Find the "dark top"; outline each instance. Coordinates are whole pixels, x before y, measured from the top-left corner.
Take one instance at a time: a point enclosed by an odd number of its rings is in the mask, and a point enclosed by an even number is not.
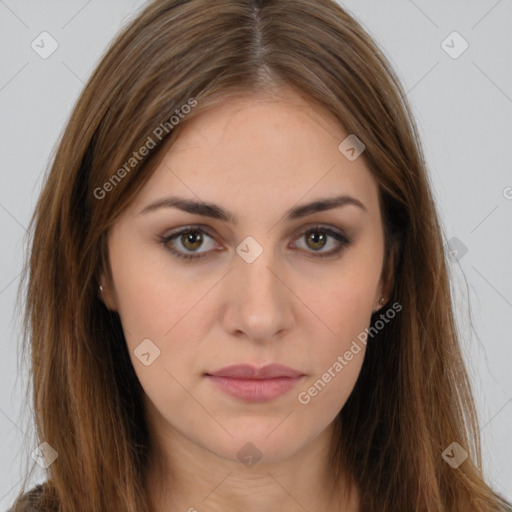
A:
[[[41,510],[36,507],[38,499],[43,488],[43,484],[40,484],[35,487],[21,496],[18,501],[13,504],[13,506],[6,512],[39,512]]]

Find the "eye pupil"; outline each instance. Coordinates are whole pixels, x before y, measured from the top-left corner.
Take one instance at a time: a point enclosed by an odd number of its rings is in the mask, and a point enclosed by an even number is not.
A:
[[[188,232],[183,234],[182,235],[182,242],[184,246],[188,249],[193,250],[199,248],[202,242],[202,237],[200,233],[196,232]],[[189,243],[193,245],[191,247]]]
[[[309,234],[307,238],[308,242],[312,239],[314,246],[311,248],[316,249],[321,249],[325,244],[326,235],[318,232],[313,232]]]

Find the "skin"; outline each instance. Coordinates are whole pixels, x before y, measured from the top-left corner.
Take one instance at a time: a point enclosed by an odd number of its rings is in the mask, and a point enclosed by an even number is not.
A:
[[[160,161],[153,175],[109,232],[109,255],[112,272],[112,283],[102,277],[105,304],[120,315],[134,369],[145,392],[146,415],[155,449],[148,481],[154,511],[236,511],[359,510],[357,488],[341,481],[339,496],[332,496],[327,489],[329,474],[327,466],[335,417],[349,397],[361,370],[365,345],[353,358],[307,405],[299,402],[298,395],[317,381],[370,323],[371,314],[382,307],[378,300],[387,294],[381,278],[384,253],[384,236],[376,182],[364,162],[364,155],[350,162],[337,147],[349,135],[328,114],[288,89],[272,98],[253,95],[231,100],[202,113],[187,124]],[[204,374],[234,363],[251,363],[258,366],[275,361],[304,372],[305,377],[294,389],[268,402],[253,403],[230,397],[212,385]],[[215,203],[239,216],[237,225],[168,207],[140,214],[150,202],[172,195]],[[284,215],[293,206],[346,193],[362,202],[366,210],[349,204],[290,221]],[[209,227],[213,235],[187,244],[187,238],[178,236],[166,246],[187,254],[206,252],[209,256],[188,263],[169,252],[159,238],[181,228],[199,224]],[[316,224],[343,233],[349,241],[336,256],[321,258],[314,254],[334,252],[341,244],[331,235],[319,243],[304,233]],[[264,248],[262,254],[249,264],[235,250],[250,235]],[[147,338],[160,348],[160,356],[145,367],[133,352]],[[236,454],[248,441],[258,448],[262,458],[250,467],[242,463]]]

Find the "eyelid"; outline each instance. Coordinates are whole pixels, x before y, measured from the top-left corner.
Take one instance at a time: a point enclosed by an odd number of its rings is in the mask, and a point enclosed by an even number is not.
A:
[[[312,223],[308,228],[301,227],[297,235],[294,235],[293,241],[298,240],[309,233],[317,231],[325,233],[328,237],[333,238],[338,242],[338,248],[323,252],[322,251],[302,250],[302,252],[306,252],[310,256],[314,258],[324,258],[335,257],[341,253],[347,246],[351,244],[351,240],[345,235],[343,231],[328,224],[316,223]]]
[[[341,245],[336,249],[326,252],[316,251],[308,251],[301,248],[301,252],[307,252],[312,258],[334,257],[340,253],[346,246],[350,245],[351,241],[342,230],[331,225],[316,222],[318,223],[311,223],[296,230],[292,236],[294,241],[307,234],[316,230],[325,233],[329,237],[333,238]],[[177,228],[164,236],[158,237],[168,251],[178,258],[191,261],[206,258],[216,251],[212,250],[201,252],[183,252],[172,249],[166,244],[177,238],[182,234],[189,232],[198,232],[206,235],[215,241],[216,237],[213,231],[209,226],[201,224],[193,224]]]

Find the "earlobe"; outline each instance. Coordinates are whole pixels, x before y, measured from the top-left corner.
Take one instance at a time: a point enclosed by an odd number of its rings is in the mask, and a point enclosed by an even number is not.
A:
[[[104,303],[108,310],[109,309],[111,308],[108,305],[107,299],[106,299],[103,286],[101,285],[99,285],[98,298]]]
[[[115,304],[115,299],[114,301],[111,293],[108,286],[106,286],[104,276],[102,276],[100,280],[98,291],[98,297],[105,305],[110,311],[117,311]]]
[[[382,296],[381,297],[378,302],[374,310],[373,308],[373,313],[375,313],[381,309],[386,302],[386,297]]]
[[[375,313],[385,305],[389,299],[391,292],[393,288],[394,278],[394,274],[395,262],[397,261],[398,249],[398,244],[399,243],[395,242],[390,252],[389,260],[387,263],[383,276],[382,275],[377,297],[379,298],[377,303],[376,308],[373,312]]]

